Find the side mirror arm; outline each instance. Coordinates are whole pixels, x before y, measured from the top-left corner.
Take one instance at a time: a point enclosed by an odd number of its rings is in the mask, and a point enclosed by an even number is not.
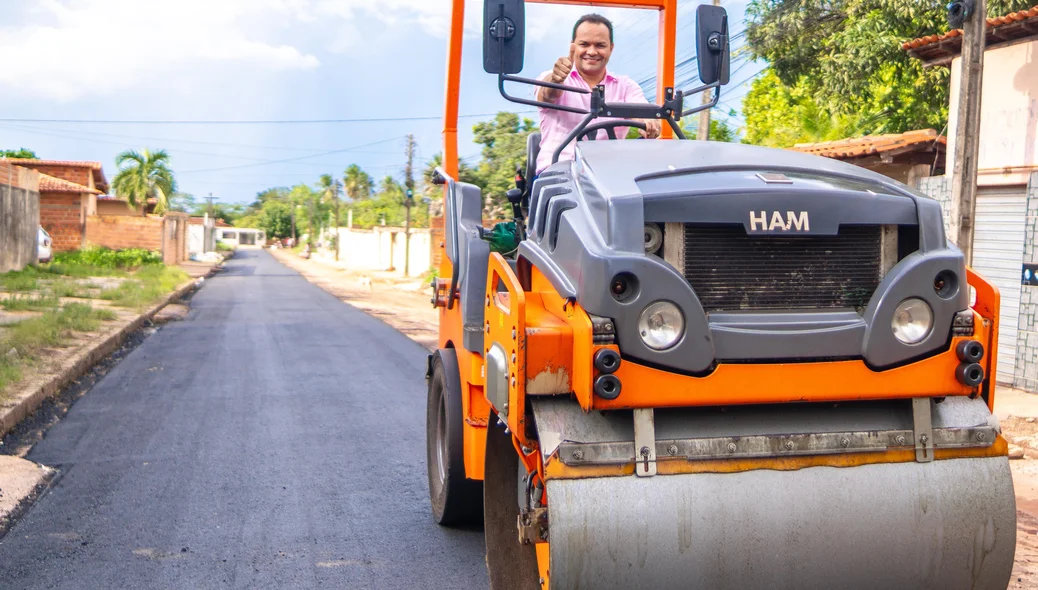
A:
[[[590,94],[592,91],[538,80],[503,74],[499,74],[498,88],[502,97],[511,102],[525,105],[551,109],[586,115],[590,113],[587,110],[534,100],[515,97],[508,94],[504,87],[505,81],[511,81],[583,94]]]
[[[681,113],[681,118],[715,107],[718,103],[721,92],[721,85],[719,81],[714,83],[691,90],[689,94],[701,92],[714,88],[715,90],[711,102],[694,107]]]

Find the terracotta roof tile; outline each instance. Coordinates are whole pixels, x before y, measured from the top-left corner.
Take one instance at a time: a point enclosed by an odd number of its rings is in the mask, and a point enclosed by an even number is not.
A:
[[[80,193],[95,194],[102,194],[101,191],[62,179],[45,174],[40,173],[39,188],[40,192]]]
[[[9,162],[19,165],[31,165],[58,166],[81,167],[88,167],[94,170],[101,170],[103,165],[99,162],[87,161],[72,161],[52,160],[36,159],[8,158]]]
[[[902,43],[902,49],[908,51],[908,50],[917,49],[948,39],[962,36],[963,32],[962,29],[955,29],[939,35],[929,35]],[[1032,18],[1038,17],[1038,5],[1029,9],[1016,12],[1001,17],[988,18],[986,22],[989,29],[1026,20]]]
[[[108,183],[104,173],[102,163],[94,161],[73,161],[17,158],[8,158],[7,160],[13,164],[31,168],[34,166],[55,166],[78,167],[89,168],[93,171],[95,184],[102,189],[102,193],[108,189]]]
[[[928,144],[946,145],[946,137],[938,134],[934,129],[925,129],[896,134],[890,134],[867,136],[825,142],[796,144],[791,149],[802,152],[837,159],[853,158],[884,153],[914,146],[924,147]]]

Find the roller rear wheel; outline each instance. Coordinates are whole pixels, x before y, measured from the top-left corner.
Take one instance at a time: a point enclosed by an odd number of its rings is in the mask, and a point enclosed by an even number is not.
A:
[[[433,354],[432,371],[428,387],[427,420],[427,467],[431,507],[435,521],[442,525],[457,525],[477,523],[481,520],[483,492],[481,482],[466,478],[464,464],[463,414],[460,379],[456,354],[452,349],[442,349]]]

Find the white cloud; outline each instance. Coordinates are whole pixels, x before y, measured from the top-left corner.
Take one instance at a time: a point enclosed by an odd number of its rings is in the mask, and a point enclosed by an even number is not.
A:
[[[67,103],[84,97],[109,95],[140,88],[190,89],[195,74],[224,63],[243,71],[313,70],[321,64],[310,48],[320,48],[331,53],[362,52],[379,26],[410,27],[438,38],[448,37],[452,2],[448,0],[41,0],[25,8],[22,20],[0,26],[0,55],[25,57],[6,60],[0,71],[0,85],[23,96]],[[527,8],[527,40],[534,43],[569,26],[587,8],[532,5]],[[481,37],[482,1],[468,0],[464,27],[468,39]],[[640,11],[606,11],[621,21]]]
[[[173,70],[216,62],[231,62],[266,70],[313,69],[320,64],[316,57],[290,45],[267,42],[262,37],[281,19],[294,16],[290,2],[273,0],[179,0],[175,2],[142,2],[137,0],[46,0],[28,13],[28,23],[0,28],[0,54],[23,58],[7,60],[0,70],[0,83],[21,94],[59,101],[70,101],[84,96],[109,94],[144,85],[162,84],[164,75]]]

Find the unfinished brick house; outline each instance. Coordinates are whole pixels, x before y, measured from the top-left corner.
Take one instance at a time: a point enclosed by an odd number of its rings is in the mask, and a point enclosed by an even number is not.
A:
[[[9,163],[39,172],[40,224],[52,236],[54,249],[60,251],[79,249],[84,245],[87,217],[97,214],[97,195],[105,194],[109,187],[100,162],[67,161],[24,159],[9,159]]]

